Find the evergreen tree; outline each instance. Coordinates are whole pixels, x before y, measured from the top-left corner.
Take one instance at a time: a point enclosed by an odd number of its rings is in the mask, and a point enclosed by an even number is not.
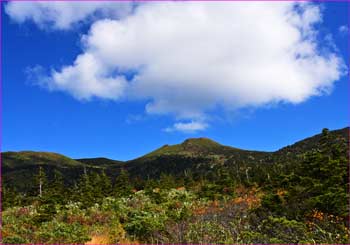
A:
[[[302,161],[294,165],[294,171],[280,175],[279,177],[275,178],[275,186],[285,187],[287,191],[287,195],[281,201],[281,197],[274,193],[272,193],[264,198],[263,205],[269,210],[279,214],[285,213],[291,218],[301,219],[312,210],[318,210],[326,213],[345,217],[348,215],[347,204],[349,197],[346,190],[348,184],[347,173],[347,167],[348,163],[346,157],[347,155],[346,150],[347,148],[345,140],[330,134],[327,129],[323,129],[318,148],[305,153]]]
[[[126,169],[122,169],[115,181],[114,187],[113,189],[114,195],[119,197],[123,196],[127,196],[131,194],[132,192],[133,187],[130,180],[129,175],[129,174]]]
[[[333,135],[329,134],[328,129],[324,129],[321,136],[319,149],[313,151],[305,155],[304,160],[297,174],[300,178],[300,183],[311,195],[306,204],[310,209],[314,208],[331,214],[346,216],[348,212],[346,207],[347,203],[347,199],[346,188],[348,183],[347,174],[347,168],[348,162],[346,158],[347,154],[346,151],[347,147],[344,138],[338,138]]]
[[[175,180],[174,176],[165,174],[166,173],[162,173],[159,180],[159,187],[163,189],[168,189],[175,188],[176,186]]]
[[[104,197],[110,196],[112,193],[112,184],[110,179],[109,176],[107,176],[104,170],[100,176],[100,181],[99,186],[101,187],[102,193]]]
[[[77,191],[78,201],[82,203],[84,207],[88,207],[93,204],[95,203],[95,196],[94,189],[92,183],[91,178],[86,171],[85,169],[83,174],[80,179],[77,187]]]
[[[193,186],[195,183],[193,176],[193,174],[191,170],[185,170],[184,173],[184,186],[185,184],[186,188],[190,188],[193,187]]]
[[[99,173],[95,172],[94,172],[89,175],[90,184],[93,190],[92,189],[93,195],[93,200],[94,198],[95,202],[100,203],[104,197],[103,192],[102,186],[100,185],[101,181],[101,177]]]
[[[65,203],[66,200],[69,199],[69,189],[65,189],[64,183],[63,176],[61,172],[55,169],[54,171],[54,175],[53,179],[49,185],[48,189],[49,189],[47,194],[48,198],[50,198],[52,202],[57,203]]]
[[[4,184],[1,189],[1,193],[2,207],[3,210],[9,207],[18,206],[22,205],[21,195],[12,187],[6,187],[8,186]]]

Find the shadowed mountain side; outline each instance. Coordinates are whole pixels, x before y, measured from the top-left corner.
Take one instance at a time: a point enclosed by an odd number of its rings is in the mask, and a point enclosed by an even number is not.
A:
[[[117,166],[124,166],[125,164],[125,162],[116,160],[109,159],[107,158],[99,157],[97,158],[89,158],[75,159],[75,160],[90,166],[108,167]]]

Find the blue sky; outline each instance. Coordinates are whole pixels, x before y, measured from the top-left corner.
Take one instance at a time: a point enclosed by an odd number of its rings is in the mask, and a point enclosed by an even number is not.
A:
[[[33,4],[30,8],[19,5],[3,10],[2,20],[3,76],[2,80],[3,108],[2,151],[32,150],[57,152],[75,158],[100,156],[123,160],[135,158],[165,144],[177,144],[190,137],[209,137],[223,144],[246,149],[273,151],[319,132],[324,128],[337,129],[349,125],[349,85],[344,67],[340,68],[336,65],[301,67],[301,79],[305,79],[298,87],[293,86],[299,75],[289,71],[296,63],[280,66],[281,57],[266,58],[276,64],[266,76],[275,79],[274,83],[265,80],[264,74],[260,77],[250,77],[266,65],[259,61],[270,55],[260,48],[261,26],[253,27],[254,33],[241,28],[261,22],[262,29],[272,21],[265,16],[274,6],[259,6],[260,16],[248,15],[235,9],[242,20],[242,27],[217,29],[218,24],[234,23],[230,16],[221,19],[214,17],[222,10],[218,9],[212,13],[204,8],[202,16],[207,16],[205,20],[197,21],[192,19],[197,7],[195,2],[189,7],[184,3],[180,6],[133,6],[125,10],[126,6],[119,7],[111,5],[97,6],[72,16],[46,17],[41,16],[51,8],[59,13],[62,9],[75,11],[77,6],[54,6],[44,7]],[[324,3],[306,7],[322,21],[309,20],[317,36],[310,37],[311,31],[307,29],[300,31],[311,44],[316,44],[321,61],[328,60],[332,53],[338,60],[349,61],[348,39],[349,35],[346,26],[349,21],[347,3]],[[155,26],[164,32],[156,33],[151,22],[145,22],[140,13],[153,14],[157,22],[168,23],[175,31],[168,35],[175,40],[184,40],[187,46],[180,48],[181,42],[166,41],[148,45],[152,40],[167,40],[167,27]],[[92,53],[98,68],[106,72],[101,75],[91,74],[91,69],[83,70],[76,61],[78,55],[86,57]],[[262,39],[282,48],[294,32],[280,34],[271,27],[265,34],[278,39]],[[256,54],[258,60],[245,74],[243,65],[238,72],[231,72],[237,65],[235,59]],[[167,17],[179,8],[188,14],[189,21],[187,26],[176,17]],[[120,28],[132,34],[143,33],[134,43],[112,28]],[[242,52],[230,44],[246,33],[257,40],[244,40],[236,44]],[[196,42],[189,54],[181,53],[194,39]],[[108,44],[121,58],[108,56]],[[109,45],[104,30],[117,38]],[[290,28],[289,23],[274,26],[276,30]],[[221,42],[231,30],[236,32],[227,38],[230,42]],[[281,10],[273,10],[272,16],[280,17]],[[314,91],[323,91],[324,86],[328,92],[314,96]],[[205,31],[200,31],[202,21],[207,21]],[[121,50],[113,46],[120,37]],[[187,37],[198,30],[195,39]],[[158,67],[162,67],[161,72],[151,73]],[[279,87],[283,79],[291,81]],[[306,57],[305,64],[314,64]],[[206,59],[210,61],[209,66],[201,61]],[[232,51],[232,56],[225,57],[228,51]],[[133,15],[129,22],[123,20]],[[181,64],[190,60],[184,68]],[[233,68],[222,71],[225,66]],[[139,23],[145,24],[138,28]],[[82,41],[83,34],[86,42]]]

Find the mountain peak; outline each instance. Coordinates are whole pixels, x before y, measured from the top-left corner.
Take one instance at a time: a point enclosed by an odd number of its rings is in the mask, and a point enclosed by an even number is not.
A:
[[[199,137],[201,138],[189,138],[182,142],[181,145],[186,147],[187,146],[194,146],[209,147],[216,147],[222,145],[208,138],[204,137]]]
[[[183,141],[185,142],[182,143],[189,142],[211,142],[218,143],[213,140],[209,138],[205,137],[199,137],[197,138],[189,138]]]
[[[200,137],[198,138],[189,138],[183,141],[182,143],[173,145],[164,145],[156,150],[142,157],[143,158],[159,156],[164,155],[182,155],[205,154],[218,154],[228,150],[231,151],[235,149],[231,147],[224,146],[213,140],[205,137]]]

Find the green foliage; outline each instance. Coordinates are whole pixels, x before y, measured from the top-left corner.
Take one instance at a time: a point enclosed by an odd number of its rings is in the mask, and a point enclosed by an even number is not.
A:
[[[21,167],[24,163],[26,166],[31,165],[39,166],[37,165],[54,165],[67,166],[65,167],[72,166],[78,166],[82,165],[81,163],[72,159],[57,153],[45,152],[22,151],[20,152],[8,152],[2,153],[2,157],[7,161],[4,161],[3,167],[10,168],[16,168]]]
[[[80,202],[82,203],[84,207],[88,207],[95,203],[95,197],[96,193],[94,193],[94,189],[93,180],[91,176],[90,177],[86,171],[85,171],[80,180],[75,191],[74,190],[76,197],[75,195],[75,200]]]
[[[176,186],[176,184],[174,176],[170,175],[168,175],[163,173],[160,175],[159,186],[160,187],[165,189],[169,189],[177,187]]]
[[[110,178],[105,174],[104,170],[100,176],[100,182],[96,183],[101,190],[102,196],[104,197],[112,195],[112,184]]]
[[[214,183],[205,181],[202,186],[200,194],[201,197],[210,199],[211,200],[219,199],[221,195],[222,186],[219,185]]]
[[[122,197],[130,195],[132,192],[133,186],[131,183],[129,174],[127,170],[123,169],[122,169],[115,181],[114,187],[113,191],[115,196]]]
[[[234,243],[232,239],[232,237],[228,230],[226,229],[217,222],[205,221],[201,221],[201,222],[190,224],[189,228],[185,236],[187,243],[204,244],[212,243],[219,244],[227,244]]]
[[[240,236],[240,240],[247,244],[260,244],[269,243],[270,240],[268,236],[259,232],[255,231],[245,230],[241,232]],[[283,241],[277,240],[275,238],[271,238],[271,243],[274,244],[283,243]]]
[[[51,221],[43,223],[40,227],[36,234],[36,240],[40,243],[51,243],[72,244],[80,244],[85,242],[90,239],[88,235],[86,227],[76,222],[69,224],[57,221],[55,219]]]
[[[305,204],[309,210],[312,209],[317,209],[330,214],[346,216],[348,212],[346,203],[349,196],[346,194],[347,174],[347,168],[348,164],[345,140],[334,138],[334,136],[330,134],[328,130],[323,130],[322,136],[319,149],[311,151],[312,152],[306,154],[303,162],[300,167],[300,169],[297,173],[300,181],[300,185],[303,185],[312,196],[310,198]]]
[[[206,139],[189,140],[180,145],[168,146],[152,155],[124,164],[100,158],[95,161],[100,163],[96,166],[84,160],[76,178],[68,180],[63,168],[49,168],[56,164],[43,164],[43,159],[63,159],[54,155],[48,157],[45,153],[37,165],[33,163],[28,188],[17,188],[6,180],[3,186],[3,243],[84,243],[88,241],[108,244],[137,242],[146,243],[246,243],[348,243],[350,234],[346,220],[348,213],[347,205],[348,195],[345,189],[349,183],[347,172],[347,146],[344,138],[335,133],[324,130],[322,134],[285,148],[275,153],[250,152],[222,146]],[[33,153],[28,154],[10,154],[12,161],[26,161],[33,158]]]
[[[33,232],[37,227],[35,223],[34,218],[38,215],[35,207],[31,205],[26,207],[17,207],[9,208],[2,213],[2,228],[3,242],[6,241],[9,243],[12,242],[25,241],[23,242],[28,243],[35,238]]]
[[[315,209],[326,213],[344,217],[348,216],[347,201],[349,198],[346,188],[348,182],[347,175],[347,146],[344,138],[338,138],[331,134],[325,129],[320,137],[320,143],[318,147],[304,154],[300,162],[294,165],[294,169],[290,172],[286,171],[278,176],[275,176],[273,182],[274,188],[264,197],[263,206],[267,210],[271,211],[278,215],[285,214],[290,218],[295,219],[303,219],[308,212]],[[286,194],[282,196],[276,194],[277,188],[285,187]]]
[[[2,195],[1,201],[2,199],[1,207],[2,205],[2,209],[6,209],[10,207],[19,206],[21,206],[23,198],[22,194],[17,192],[15,188],[11,187],[7,187],[7,185],[3,185],[1,189],[2,189],[1,195]]]
[[[14,235],[16,236],[7,237],[3,238],[2,243],[5,244],[25,244],[30,243],[26,239],[20,236]]]
[[[260,232],[270,239],[269,243],[277,243],[275,242],[284,243],[303,243],[308,240],[306,225],[304,223],[293,220],[289,220],[284,217],[274,217],[270,216],[268,219],[264,220],[261,225]]]

